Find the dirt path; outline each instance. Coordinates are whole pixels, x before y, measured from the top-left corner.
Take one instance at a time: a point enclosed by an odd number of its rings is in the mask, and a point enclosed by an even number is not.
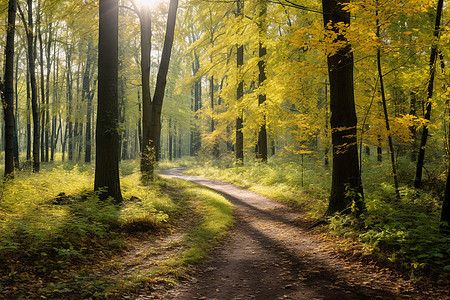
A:
[[[221,193],[235,205],[236,225],[225,242],[214,254],[212,261],[200,267],[200,271],[193,275],[193,279],[174,288],[164,295],[164,299],[268,299],[427,299],[445,299],[445,296],[417,291],[412,288],[408,282],[387,272],[376,271],[374,267],[366,266],[360,263],[350,262],[338,257],[328,250],[326,245],[308,232],[298,212],[274,200],[227,183],[196,177],[182,175],[180,168],[163,171],[163,174],[198,183]]]

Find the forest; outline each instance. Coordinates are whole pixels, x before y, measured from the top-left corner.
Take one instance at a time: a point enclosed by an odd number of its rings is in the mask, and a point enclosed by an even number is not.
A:
[[[369,266],[407,281],[408,287],[383,288],[380,282],[369,288],[362,281],[344,289],[359,300],[377,295],[384,299],[418,298],[449,299],[450,271],[450,8],[444,0],[226,0],[0,0],[0,88],[3,116],[0,121],[0,253],[0,299],[143,299],[189,299],[195,294],[170,294],[183,280],[188,281],[205,262],[218,261],[212,252],[247,221],[248,205],[244,190],[255,192],[255,211],[268,210],[280,210],[294,219],[285,222],[314,245],[330,247],[339,258]],[[275,295],[265,291],[257,299],[313,299],[299,295],[302,281],[314,283],[313,272],[282,286]],[[313,294],[320,299],[344,299],[323,286],[323,294]],[[268,230],[266,239],[280,240],[284,230]],[[227,288],[216,287],[201,299],[207,299]],[[222,293],[219,300],[251,295]],[[215,179],[230,186],[224,191],[214,185]],[[291,260],[292,272],[302,268]],[[273,208],[257,206],[272,202]],[[387,282],[385,275],[372,275]],[[267,222],[263,230],[276,226]]]

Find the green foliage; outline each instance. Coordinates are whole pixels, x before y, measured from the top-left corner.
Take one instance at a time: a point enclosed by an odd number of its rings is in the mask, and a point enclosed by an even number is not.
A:
[[[150,185],[143,185],[139,177],[137,161],[122,162],[121,181],[124,201],[120,207],[109,201],[101,201],[92,190],[92,168],[84,165],[76,165],[52,168],[49,164],[38,174],[18,172],[14,181],[7,181],[1,186],[2,198],[0,205],[0,291],[11,298],[40,296],[56,298],[76,297],[82,299],[103,299],[111,295],[126,293],[139,286],[147,286],[160,281],[172,285],[186,270],[188,265],[203,259],[225,233],[233,221],[231,204],[222,197],[205,188],[178,180],[158,179]],[[112,278],[95,273],[110,259],[125,249],[129,236],[144,236],[149,240],[156,231],[161,235],[168,234],[179,225],[185,233],[180,240],[175,240],[166,247],[155,251],[167,251],[163,259],[150,269],[143,270],[131,268],[131,273]],[[188,220],[187,224],[180,224],[180,219]],[[117,268],[122,263],[112,261]]]
[[[317,217],[325,212],[329,185],[327,178],[328,172],[318,165],[316,160],[312,157],[307,158],[303,165],[293,160],[273,157],[266,164],[255,161],[242,165],[237,165],[230,167],[211,164],[202,165],[194,167],[188,170],[187,173],[218,179],[224,180],[285,202],[304,207],[311,217]]]
[[[187,242],[188,248],[185,252],[181,254],[183,264],[187,264],[196,263],[205,258],[209,253],[217,244],[227,231],[227,230],[233,223],[233,211],[232,204],[221,195],[214,192],[207,188],[190,184],[184,188],[184,196],[191,200],[195,208],[195,212],[201,216],[201,220],[188,235]]]

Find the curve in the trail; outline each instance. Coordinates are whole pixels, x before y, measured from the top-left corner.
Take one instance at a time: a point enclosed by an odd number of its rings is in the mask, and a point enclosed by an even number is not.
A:
[[[198,177],[182,175],[182,167],[162,171],[161,174],[170,176],[204,185],[222,194],[235,205],[236,224],[226,241],[214,254],[212,261],[201,266],[201,270],[194,275],[192,280],[178,286],[168,292],[163,299],[336,299],[386,299],[423,298],[410,288],[409,283],[388,273],[379,272],[357,263],[344,261],[325,249],[327,245],[307,232],[299,212],[272,199],[228,183]]]

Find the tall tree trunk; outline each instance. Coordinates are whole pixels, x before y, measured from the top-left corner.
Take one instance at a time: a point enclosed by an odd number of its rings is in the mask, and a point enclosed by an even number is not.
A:
[[[137,147],[138,152],[139,156],[142,152],[142,104],[140,100],[140,94],[139,89],[137,93],[138,103],[138,113],[139,111],[137,126],[137,135],[139,147]]]
[[[381,60],[381,50],[378,46],[377,53],[377,65],[380,83],[380,86],[382,101],[384,115],[386,130],[387,130],[389,147],[390,152],[391,162],[392,169],[394,182],[396,197],[400,200],[401,198],[399,190],[398,177],[396,165],[395,156],[390,126],[387,109],[386,96],[385,98],[384,80],[382,71]],[[376,32],[376,36],[380,39],[380,31],[381,27],[378,14],[378,9],[377,7],[376,14],[377,19],[376,22],[377,27]],[[376,0],[377,6],[378,4],[378,0]]]
[[[412,139],[412,149],[410,153],[410,158],[411,162],[417,161],[416,160],[417,149],[416,138],[416,134],[417,130],[415,125],[413,125],[409,127],[411,133]],[[412,116],[417,116],[416,111],[416,93],[411,91],[410,96],[410,109],[409,114]]]
[[[244,95],[244,83],[242,77],[242,68],[244,61],[244,49],[242,44],[237,44],[237,56],[238,80],[238,85],[236,93],[237,105],[236,129],[235,157],[237,164],[243,164],[244,160],[244,152],[243,147],[244,143],[243,130],[243,111],[241,105],[242,99]],[[237,4],[236,17],[241,18],[243,17],[244,4],[243,0],[237,0]]]
[[[27,91],[26,112],[26,136],[27,142],[26,159],[27,161],[31,161],[32,144],[32,139],[31,135],[32,131],[31,126],[31,91],[30,76],[28,52],[27,53],[27,70],[26,79]]]
[[[266,118],[266,111],[265,107],[266,97],[265,87],[263,86],[267,78],[265,70],[267,50],[264,41],[267,34],[267,23],[266,19],[267,11],[267,2],[264,0],[259,0],[259,10],[260,8],[258,25],[259,29],[259,57],[258,66],[259,72],[258,85],[259,89],[263,88],[263,91],[260,90],[258,94],[258,104],[260,107],[263,106],[263,115],[262,124],[260,124],[258,135],[258,148],[257,158],[263,162],[267,162],[267,141]]]
[[[192,149],[191,152],[191,156],[198,154],[201,149],[201,134],[199,126],[199,117],[197,114],[198,110],[200,110],[202,106],[202,86],[201,81],[202,81],[201,77],[196,80],[194,84],[193,105],[194,118],[193,123],[191,127],[191,144]],[[192,68],[193,76],[196,77],[200,69],[200,61],[198,55],[194,49],[194,59],[192,63]]]
[[[431,114],[433,91],[433,87],[435,75],[438,50],[438,46],[436,42],[432,45],[429,64],[430,72],[428,83],[427,96],[427,103],[424,118],[428,121],[430,120]],[[424,163],[425,153],[425,149],[427,141],[429,129],[426,123],[423,128],[422,136],[420,144],[415,176],[414,185],[415,188],[420,188],[422,184],[422,175]],[[440,33],[439,34],[443,5],[443,0],[438,0],[437,13],[436,15],[434,32],[433,34],[436,39],[439,39]]]
[[[449,165],[447,176],[445,192],[444,199],[442,206],[441,215],[441,232],[442,232],[447,235],[450,235],[450,162]]]
[[[91,133],[92,103],[93,93],[90,88],[91,76],[91,70],[92,60],[94,59],[94,55],[92,53],[92,41],[89,41],[88,45],[86,65],[85,66],[85,70],[83,75],[82,92],[82,101],[86,103],[86,109],[85,144],[85,154],[84,161],[89,164],[91,160]],[[95,87],[95,81],[94,84]]]
[[[156,85],[153,100],[151,120],[150,148],[155,150],[155,160],[159,158],[161,123],[161,115],[167,80],[167,75],[169,67],[172,48],[173,44],[177,10],[178,6],[178,0],[170,0],[164,44],[162,52],[160,64],[157,76]],[[150,165],[152,169],[150,174],[153,176],[153,168],[156,162],[157,161],[153,161]]]
[[[52,122],[51,146],[50,160],[53,162],[57,146],[58,137],[57,136],[57,124],[58,102],[59,104],[58,95],[58,89],[54,87],[52,95],[52,114],[53,112]],[[54,84],[58,85],[59,77],[59,48],[55,46],[54,49],[54,57],[55,61],[53,69],[53,76]],[[59,129],[61,126],[61,121],[59,124]]]
[[[14,138],[16,127],[15,129],[14,108],[14,42],[15,32],[16,10],[16,0],[9,0],[8,5],[7,40],[5,50],[5,56],[4,81],[1,83],[2,101],[4,111],[5,133],[5,177],[14,178]]]
[[[33,122],[33,137],[32,156],[32,160],[33,172],[39,172],[40,166],[40,155],[39,151],[40,143],[40,113],[38,101],[37,90],[36,76],[35,69],[35,40],[33,36],[33,0],[27,0],[28,19],[26,20],[23,12],[20,6],[18,6],[21,17],[25,28],[27,40],[28,66],[30,78],[31,92],[31,103]]]
[[[141,33],[141,70],[142,92],[142,129],[141,160],[141,172],[145,180],[152,176],[152,172],[153,168],[152,164],[154,155],[154,149],[151,148],[151,129],[152,107],[152,101],[150,92],[150,88],[151,42],[152,35],[151,22],[151,13],[148,7],[144,7],[139,13]]]
[[[45,161],[47,162],[49,161],[50,133],[51,126],[50,121],[50,84],[51,66],[52,62],[51,58],[52,36],[51,37],[52,29],[52,23],[47,21],[47,32],[48,30],[46,45],[46,55],[47,53],[46,60],[47,65],[46,68],[47,73],[46,76],[46,91],[45,96],[46,94],[45,103],[46,107],[45,114],[45,121],[46,119],[45,126]]]
[[[97,84],[97,80],[94,80],[93,89],[89,91],[89,95],[87,97],[87,107],[86,118],[85,149],[85,160],[86,164],[91,162],[92,144],[92,134],[91,136],[92,128],[92,106],[93,100],[95,93],[95,88]]]
[[[172,120],[173,119],[169,118],[168,123],[168,157],[169,161],[172,161],[173,159],[173,139],[172,124]]]
[[[65,155],[67,143],[68,129],[68,125],[66,121],[66,124],[64,132],[64,136],[61,135],[62,154],[62,160],[64,163],[65,159]],[[62,122],[62,120],[59,121]]]
[[[67,75],[66,79],[67,85],[67,119],[68,125],[67,123],[68,129],[68,150],[67,148],[68,156],[68,160],[71,161],[73,160],[74,145],[73,130],[73,85],[72,66],[72,62],[71,58],[72,54],[72,47],[67,47]]]
[[[40,80],[40,84],[41,96],[40,101],[41,105],[40,116],[41,120],[40,145],[40,154],[42,162],[46,162],[45,157],[45,138],[46,112],[47,108],[45,104],[46,95],[45,86],[44,61],[44,47],[42,38],[41,27],[41,1],[38,1],[38,5],[37,10],[38,10],[36,24],[37,35],[39,42],[39,58]]]
[[[214,108],[215,107],[214,98],[214,76],[210,76],[210,95],[211,115],[211,134],[214,134],[215,130]],[[212,153],[213,157],[218,158],[219,158],[220,153],[219,142],[216,136],[212,142]],[[212,59],[211,57],[211,61],[212,63]]]
[[[343,45],[334,53],[327,56],[330,87],[330,99],[331,125],[333,152],[333,164],[331,193],[328,208],[326,214],[330,215],[336,212],[348,212],[351,205],[355,203],[354,208],[360,213],[363,207],[362,196],[363,192],[359,167],[357,141],[357,122],[354,98],[353,75],[353,55],[351,47],[344,34],[339,29],[337,24],[342,23],[346,25],[350,25],[350,13],[342,7],[349,3],[349,0],[322,0],[325,30],[331,36],[335,36],[334,42]]]
[[[326,168],[330,167],[329,166],[329,121],[330,123],[329,117],[329,112],[328,93],[328,81],[326,81],[325,84],[325,137],[324,156],[324,163]]]
[[[16,169],[20,169],[19,157],[20,148],[19,150],[19,129],[18,124],[19,124],[18,120],[19,116],[18,106],[19,96],[18,89],[19,59],[19,55],[15,55],[15,78],[14,82],[15,86],[14,90],[15,100],[15,110],[14,119],[15,123],[14,142],[14,161],[15,167]],[[16,4],[16,9],[17,7],[17,2]]]
[[[96,135],[96,159],[94,189],[100,193],[101,199],[106,199],[111,196],[117,204],[123,201],[120,187],[119,168],[119,156],[118,111],[118,0],[99,0],[99,46],[98,69],[98,105]]]

